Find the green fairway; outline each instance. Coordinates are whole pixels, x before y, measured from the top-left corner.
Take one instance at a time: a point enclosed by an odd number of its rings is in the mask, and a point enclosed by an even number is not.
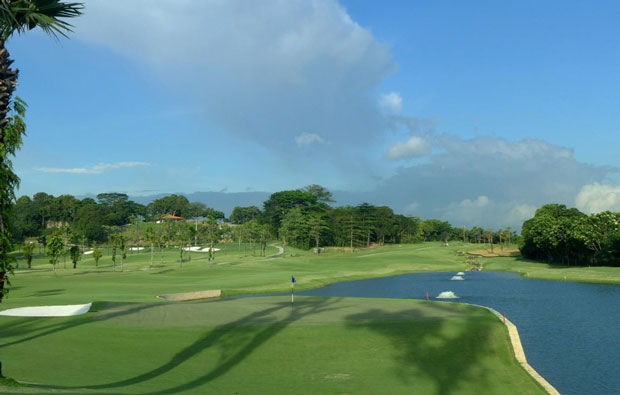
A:
[[[2,388],[2,392],[130,393],[173,392],[208,393],[477,393],[483,388],[489,393],[542,393],[541,387],[516,363],[505,327],[490,312],[473,306],[404,300],[319,298],[299,298],[292,310],[288,297],[225,299],[216,301],[172,302],[156,299],[156,295],[222,288],[224,295],[290,290],[290,275],[297,277],[296,289],[305,289],[339,281],[404,273],[465,270],[467,258],[457,253],[473,246],[457,243],[443,248],[439,242],[410,245],[396,245],[352,252],[332,250],[320,255],[288,248],[280,257],[278,247],[269,247],[266,257],[251,256],[251,246],[225,245],[211,264],[203,253],[192,253],[192,261],[180,262],[177,248],[155,254],[155,264],[151,269],[149,251],[128,254],[122,273],[119,265],[113,270],[109,256],[104,256],[97,268],[87,255],[74,269],[60,265],[55,276],[44,257],[36,258],[32,271],[23,270],[12,277],[13,287],[1,308],[94,302],[93,311],[81,316],[62,318],[34,318],[0,317],[1,356],[5,374],[29,386]],[[484,258],[484,268],[518,269],[520,265],[541,265],[509,258]]]
[[[9,297],[2,302],[2,308],[17,307],[29,305],[86,303],[93,301],[119,301],[152,302],[157,295],[213,289],[222,289],[224,295],[286,291],[290,288],[290,278],[293,273],[299,279],[296,288],[301,289],[322,286],[332,282],[413,272],[423,272],[463,270],[466,266],[462,257],[456,256],[454,248],[442,248],[438,242],[418,245],[399,245],[346,253],[335,251],[319,255],[306,251],[287,249],[284,257],[272,258],[245,256],[236,253],[236,245],[228,245],[228,254],[218,251],[214,265],[209,263],[204,253],[192,253],[192,261],[179,262],[178,250],[170,249],[165,252],[163,265],[157,253],[154,267],[150,269],[150,252],[128,254],[122,274],[117,260],[116,272],[112,269],[110,257],[106,256],[100,260],[99,267],[95,267],[92,258],[85,257],[78,265],[78,269],[72,269],[69,261],[65,270],[61,262],[55,276],[52,272],[50,264],[41,257],[33,264],[33,271],[18,272],[13,279],[14,288]],[[277,248],[269,246],[268,254],[278,252]]]
[[[529,260],[517,255],[518,256],[502,256],[482,257],[478,258],[478,262],[483,264],[484,270],[499,271],[505,271],[519,273],[526,277],[549,280],[564,281],[570,281],[609,284],[620,284],[620,267],[598,266],[591,267],[583,266],[575,266],[555,265]],[[496,246],[495,253],[502,253]],[[474,250],[473,248],[467,248],[468,252]]]
[[[404,300],[320,298],[300,297],[292,308],[287,297],[267,297],[177,304],[167,303],[111,303],[99,306],[99,311],[76,317],[47,319],[2,317],[2,358],[5,363],[5,374],[31,384],[24,387],[3,387],[3,392],[78,393],[92,392],[115,393],[266,393],[446,393],[475,394],[484,388],[487,393],[545,393],[538,385],[515,361],[505,328],[491,313],[483,309],[462,305]]]

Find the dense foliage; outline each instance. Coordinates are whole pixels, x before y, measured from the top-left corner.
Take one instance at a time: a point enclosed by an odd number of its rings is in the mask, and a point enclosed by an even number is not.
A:
[[[263,204],[263,210],[255,206],[235,207],[228,220],[225,214],[198,202],[189,202],[186,197],[174,194],[157,199],[145,206],[132,201],[123,193],[100,193],[96,200],[91,198],[78,199],[70,195],[55,196],[40,192],[31,197],[21,196],[12,209],[13,240],[21,244],[28,239],[46,244],[47,239],[56,229],[63,228],[68,244],[90,245],[104,243],[115,244],[117,234],[124,234],[131,245],[144,244],[160,249],[171,244],[181,246],[203,244],[212,245],[221,240],[252,243],[263,255],[268,240],[278,239],[291,246],[305,249],[329,246],[356,248],[385,243],[407,243],[438,240],[446,242],[454,239],[483,243],[494,243],[509,240],[512,234],[509,229],[495,232],[476,227],[469,229],[453,227],[447,222],[434,219],[424,220],[420,218],[395,214],[391,208],[364,203],[357,206],[332,207],[328,203],[334,202],[330,192],[317,184],[304,188],[273,193]],[[170,222],[159,227],[138,226],[140,222],[157,220],[177,216],[190,220],[179,224]],[[186,255],[181,248],[181,260]]]
[[[597,265],[620,266],[620,213],[613,213],[608,211],[587,215],[575,208],[571,208],[558,204],[547,204],[537,210],[534,217],[524,222],[522,229],[522,236],[521,253],[528,258],[543,260],[568,265]]]

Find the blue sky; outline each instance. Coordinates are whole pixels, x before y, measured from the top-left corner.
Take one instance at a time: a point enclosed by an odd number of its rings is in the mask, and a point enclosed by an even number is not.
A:
[[[456,225],[517,226],[542,204],[556,201],[588,211],[620,210],[620,157],[617,153],[620,99],[620,5],[614,2],[590,2],[400,1],[289,1],[111,0],[86,2],[86,15],[73,21],[76,29],[70,40],[55,41],[36,31],[11,39],[8,46],[20,72],[19,95],[28,102],[28,135],[14,165],[22,180],[19,195],[40,192],[81,194],[117,191],[138,195],[166,192],[225,191],[274,191],[318,183],[336,191],[358,192],[361,199],[392,206],[398,212],[450,220]]]

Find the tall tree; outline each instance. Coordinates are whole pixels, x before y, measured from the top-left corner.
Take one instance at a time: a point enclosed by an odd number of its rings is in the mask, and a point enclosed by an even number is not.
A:
[[[204,226],[204,230],[205,238],[209,246],[209,256],[208,260],[212,262],[215,258],[215,245],[220,239],[222,234],[221,229],[218,224],[214,217],[210,217],[207,221]]]
[[[310,193],[316,197],[317,202],[330,203],[335,202],[331,192],[325,188],[321,186],[316,184],[312,184],[302,188],[302,191]]]
[[[73,264],[73,268],[76,269],[77,263],[81,259],[82,253],[78,245],[73,245],[70,249],[70,253],[72,262]]]
[[[63,235],[60,230],[55,230],[47,242],[47,254],[49,258],[49,261],[53,266],[54,275],[56,275],[56,265],[60,257],[64,252],[65,247],[64,242]]]
[[[150,263],[150,267],[154,266],[153,265],[154,257],[154,244],[156,243],[158,235],[157,234],[154,229],[152,225],[150,225],[146,228],[144,237],[149,241],[150,245],[151,256]]]
[[[19,183],[19,178],[14,172],[11,158],[22,145],[22,136],[26,133],[26,128],[23,118],[25,114],[25,103],[18,98],[12,97],[16,87],[19,71],[10,67],[13,62],[6,47],[7,40],[15,33],[20,34],[38,27],[47,34],[55,37],[59,34],[64,36],[71,31],[71,25],[62,19],[79,16],[83,7],[82,3],[66,3],[56,0],[1,0],[0,5],[0,303],[7,290],[4,285],[8,283],[7,273],[11,273],[13,269],[12,259],[9,253],[12,249],[8,225],[5,220],[9,217],[11,204],[15,199],[14,191]],[[0,364],[0,378],[2,373]]]
[[[25,257],[27,259],[28,269],[31,269],[33,256],[33,253],[35,245],[33,242],[27,242],[29,243],[25,243],[22,250]]]
[[[95,247],[92,254],[96,264],[96,267],[98,267],[98,264],[99,260],[102,256],[102,250],[97,247]]]
[[[325,233],[328,229],[327,222],[322,214],[318,213],[314,213],[309,216],[307,223],[310,235],[314,239],[315,243],[316,253],[320,254],[321,251],[320,246],[320,239],[321,235]]]

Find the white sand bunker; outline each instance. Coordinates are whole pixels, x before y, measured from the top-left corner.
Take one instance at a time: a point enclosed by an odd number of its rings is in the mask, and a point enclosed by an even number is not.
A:
[[[445,291],[443,292],[442,292],[435,298],[440,299],[455,299],[459,298],[459,297],[455,295],[453,291]]]
[[[5,316],[37,317],[61,317],[81,315],[89,311],[93,303],[87,303],[89,304],[75,305],[40,306],[30,307],[25,307],[9,309],[0,312],[0,315]]]
[[[461,271],[456,274],[458,276],[464,276],[465,274],[465,273]]]
[[[183,248],[184,251],[201,252],[208,252],[210,251],[210,247],[207,247],[203,248],[199,246],[194,246],[196,247]],[[218,248],[213,248],[214,253],[221,250]]]
[[[461,280],[461,281],[465,279],[463,277],[459,275],[454,275],[456,276],[451,277],[451,280]]]
[[[93,254],[93,250],[89,250],[87,251],[86,251],[82,254],[86,255]]]
[[[146,249],[143,247],[132,247],[128,249],[131,251],[140,251]]]
[[[193,246],[188,248],[187,247],[182,249],[185,251],[201,252],[202,247],[198,246]]]

